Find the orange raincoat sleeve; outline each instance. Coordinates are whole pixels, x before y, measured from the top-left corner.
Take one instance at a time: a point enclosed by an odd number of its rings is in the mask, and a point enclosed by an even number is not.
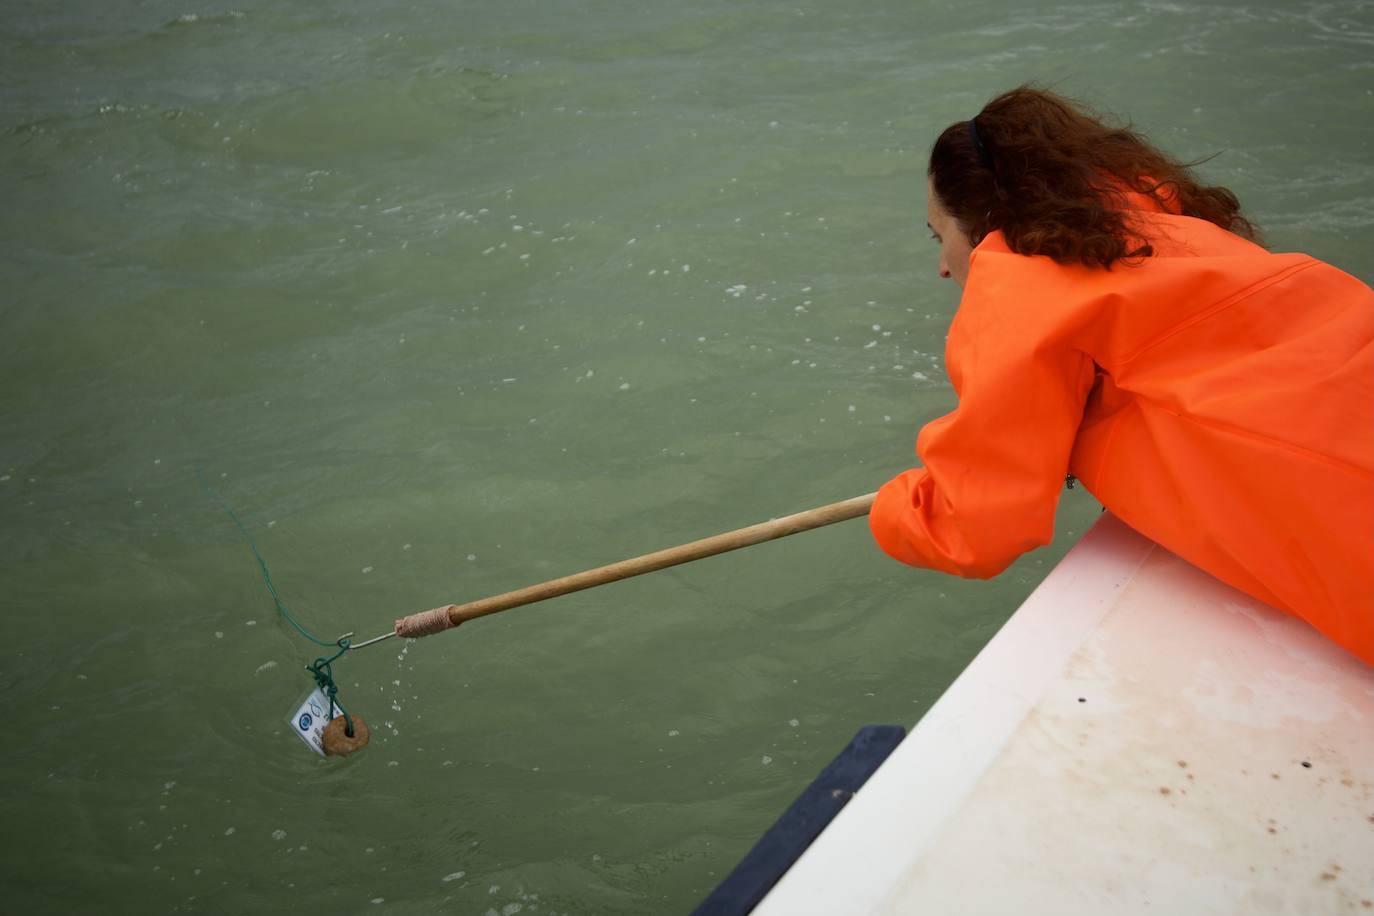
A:
[[[995,577],[1022,553],[1052,541],[1054,515],[1095,368],[1091,358],[1067,344],[1072,315],[1058,314],[1043,301],[1014,288],[1018,271],[972,271],[947,340],[946,367],[959,401],[959,408],[923,427],[915,447],[924,465],[902,473],[881,487],[870,513],[870,528],[880,548],[904,563],[975,578]],[[974,258],[1000,255],[975,251]]]

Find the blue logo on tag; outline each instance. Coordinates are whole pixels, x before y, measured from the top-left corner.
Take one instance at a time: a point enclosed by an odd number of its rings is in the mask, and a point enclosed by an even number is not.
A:
[[[298,724],[301,731],[308,731],[313,721],[312,716],[308,713],[301,715]]]

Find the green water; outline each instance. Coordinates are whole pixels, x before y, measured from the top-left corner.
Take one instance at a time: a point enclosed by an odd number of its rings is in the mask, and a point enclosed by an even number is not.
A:
[[[2,2],[0,6],[0,604],[4,611],[1,911],[19,913],[664,913],[690,910],[863,723],[914,723],[1097,513],[1090,496],[1066,494],[1056,543],[986,584],[898,567],[853,522],[501,615],[431,639],[362,649],[336,663],[343,699],[373,725],[372,746],[346,762],[316,759],[286,727],[316,652],[279,620],[246,542],[196,478],[200,467],[257,538],[283,599],[315,633],[379,635],[398,614],[483,596],[875,489],[910,462],[915,431],[954,404],[940,357],[957,290],[939,280],[924,223],[923,156],[936,132],[1006,87],[1037,77],[1124,114],[1184,158],[1224,151],[1203,172],[1237,191],[1279,250],[1306,250],[1374,280],[1374,3],[1072,3],[462,2]]]

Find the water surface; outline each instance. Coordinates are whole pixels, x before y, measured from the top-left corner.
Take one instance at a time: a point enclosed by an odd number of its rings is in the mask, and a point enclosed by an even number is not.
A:
[[[1374,3],[1123,3],[671,2],[4,2],[0,27],[0,287],[0,596],[9,630],[0,684],[9,720],[2,779],[4,908],[19,912],[646,913],[690,910],[863,723],[914,723],[1098,512],[1089,495],[1065,494],[1056,542],[987,584],[905,569],[881,556],[858,521],[511,612],[409,646],[390,641],[337,662],[343,699],[373,725],[372,746],[347,762],[315,759],[286,727],[317,651],[280,621],[247,544],[196,476],[199,468],[252,531],[284,600],[316,634],[379,634],[400,614],[490,594],[865,492],[909,464],[916,430],[954,405],[941,354],[957,291],[938,279],[924,223],[923,157],[937,131],[1021,80],[1040,79],[1129,117],[1167,148],[1236,190],[1278,250],[1305,250],[1374,279]]]

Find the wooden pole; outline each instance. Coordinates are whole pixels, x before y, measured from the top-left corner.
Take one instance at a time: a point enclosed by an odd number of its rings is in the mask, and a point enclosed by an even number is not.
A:
[[[412,638],[431,634],[486,615],[655,571],[865,515],[869,512],[877,493],[865,495],[695,541],[506,593],[458,605],[447,605],[396,620],[395,634]]]

